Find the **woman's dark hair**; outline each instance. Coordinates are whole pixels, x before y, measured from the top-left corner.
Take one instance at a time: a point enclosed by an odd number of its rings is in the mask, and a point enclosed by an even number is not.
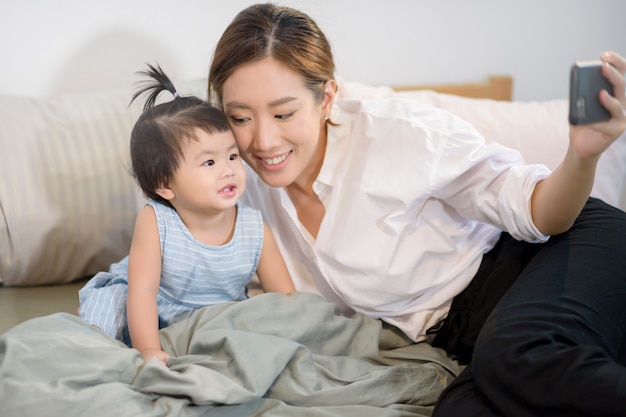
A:
[[[158,65],[154,66],[148,64],[148,70],[139,73],[150,78],[142,82],[143,87],[136,91],[132,98],[131,103],[141,95],[148,94],[144,106],[144,110],[132,130],[130,142],[130,152],[133,176],[146,196],[171,207],[170,203],[155,192],[162,184],[168,184],[179,165],[182,154],[181,144],[185,140],[196,140],[195,130],[200,129],[210,134],[231,130],[226,117],[221,110],[194,96],[180,96],[173,84]],[[169,91],[174,96],[174,100],[155,105],[158,95],[164,91]]]
[[[317,25],[308,15],[292,8],[267,3],[250,6],[239,13],[225,30],[216,47],[209,72],[208,96],[215,104],[222,105],[222,94],[224,82],[240,65],[270,57],[300,74],[318,102],[322,100],[326,80],[334,79],[335,66],[330,45],[324,34]]]

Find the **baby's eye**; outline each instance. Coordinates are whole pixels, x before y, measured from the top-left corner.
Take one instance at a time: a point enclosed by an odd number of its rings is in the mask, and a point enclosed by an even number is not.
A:
[[[215,161],[211,159],[212,160],[208,160],[206,161],[201,165],[209,166],[213,166],[215,163]]]
[[[229,156],[229,160],[233,161],[238,159],[239,157],[239,155],[237,154],[232,154]]]
[[[295,112],[290,112],[290,113],[275,115],[274,117],[279,120],[286,120],[293,116]]]

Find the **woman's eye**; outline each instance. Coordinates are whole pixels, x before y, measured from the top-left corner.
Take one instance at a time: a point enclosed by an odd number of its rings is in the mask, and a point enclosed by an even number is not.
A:
[[[249,121],[249,118],[243,118],[231,117],[231,120],[233,124],[237,125],[241,125]]]
[[[229,160],[233,161],[238,159],[239,155],[237,154],[232,154],[229,156]]]
[[[215,162],[214,160],[208,160],[204,162],[203,165],[208,166],[212,166],[216,163]]]
[[[296,112],[292,112],[290,113],[275,115],[274,117],[279,120],[286,120],[293,116],[293,114]]]

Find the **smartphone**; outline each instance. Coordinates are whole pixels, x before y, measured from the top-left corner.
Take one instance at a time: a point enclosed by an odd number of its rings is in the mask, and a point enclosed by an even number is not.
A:
[[[581,61],[577,62],[572,66],[570,74],[569,122],[573,125],[577,125],[588,124],[610,119],[611,115],[602,105],[599,100],[599,94],[602,89],[606,89],[611,95],[614,95],[613,88],[606,78],[602,75],[601,71],[602,61]]]

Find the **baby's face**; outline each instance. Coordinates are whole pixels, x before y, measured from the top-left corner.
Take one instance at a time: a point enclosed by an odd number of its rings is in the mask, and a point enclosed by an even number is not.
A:
[[[182,145],[182,157],[170,183],[170,188],[175,197],[170,202],[179,210],[178,205],[182,209],[196,211],[220,211],[233,207],[245,190],[246,174],[233,134],[229,131],[210,134],[197,128],[194,133],[196,138],[186,140]]]

